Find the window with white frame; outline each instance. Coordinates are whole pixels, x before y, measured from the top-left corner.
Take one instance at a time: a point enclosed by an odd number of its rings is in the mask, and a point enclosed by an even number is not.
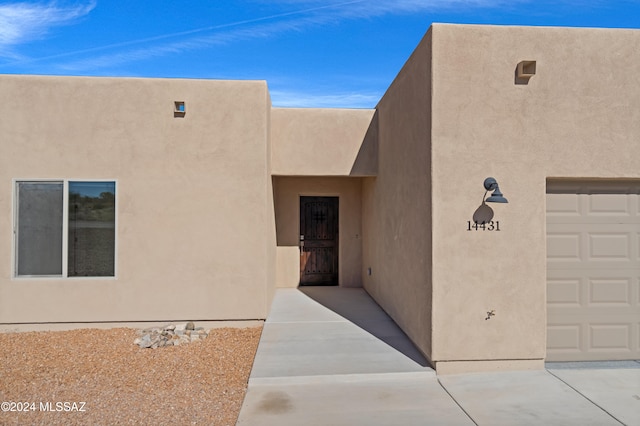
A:
[[[15,276],[56,276],[113,277],[115,273],[115,224],[116,220],[115,197],[115,181],[35,180],[16,180],[15,192],[16,196],[15,227]]]

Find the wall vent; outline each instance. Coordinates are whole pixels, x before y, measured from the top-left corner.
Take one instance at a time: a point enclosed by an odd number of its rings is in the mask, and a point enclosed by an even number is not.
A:
[[[174,117],[183,117],[186,113],[186,106],[184,101],[175,101],[174,104]]]
[[[536,60],[526,60],[518,63],[517,68],[517,77],[521,79],[528,79],[532,77],[532,76],[536,74]]]

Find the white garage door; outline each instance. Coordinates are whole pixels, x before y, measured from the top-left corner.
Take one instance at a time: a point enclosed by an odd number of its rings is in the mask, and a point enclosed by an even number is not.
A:
[[[613,182],[549,183],[547,190],[547,361],[640,359],[640,182]]]

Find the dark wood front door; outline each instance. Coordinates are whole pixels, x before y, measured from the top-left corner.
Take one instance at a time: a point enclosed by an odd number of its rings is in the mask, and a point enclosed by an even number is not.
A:
[[[338,285],[338,197],[300,197],[300,285]]]

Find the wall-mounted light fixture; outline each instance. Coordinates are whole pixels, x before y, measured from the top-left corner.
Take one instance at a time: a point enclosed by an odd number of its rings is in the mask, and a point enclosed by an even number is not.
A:
[[[500,190],[497,181],[493,177],[489,177],[485,179],[484,184],[486,191],[483,197],[483,200],[488,191],[493,191],[490,197],[486,198],[486,202],[504,203],[508,203],[507,199],[503,197],[503,195]]]

